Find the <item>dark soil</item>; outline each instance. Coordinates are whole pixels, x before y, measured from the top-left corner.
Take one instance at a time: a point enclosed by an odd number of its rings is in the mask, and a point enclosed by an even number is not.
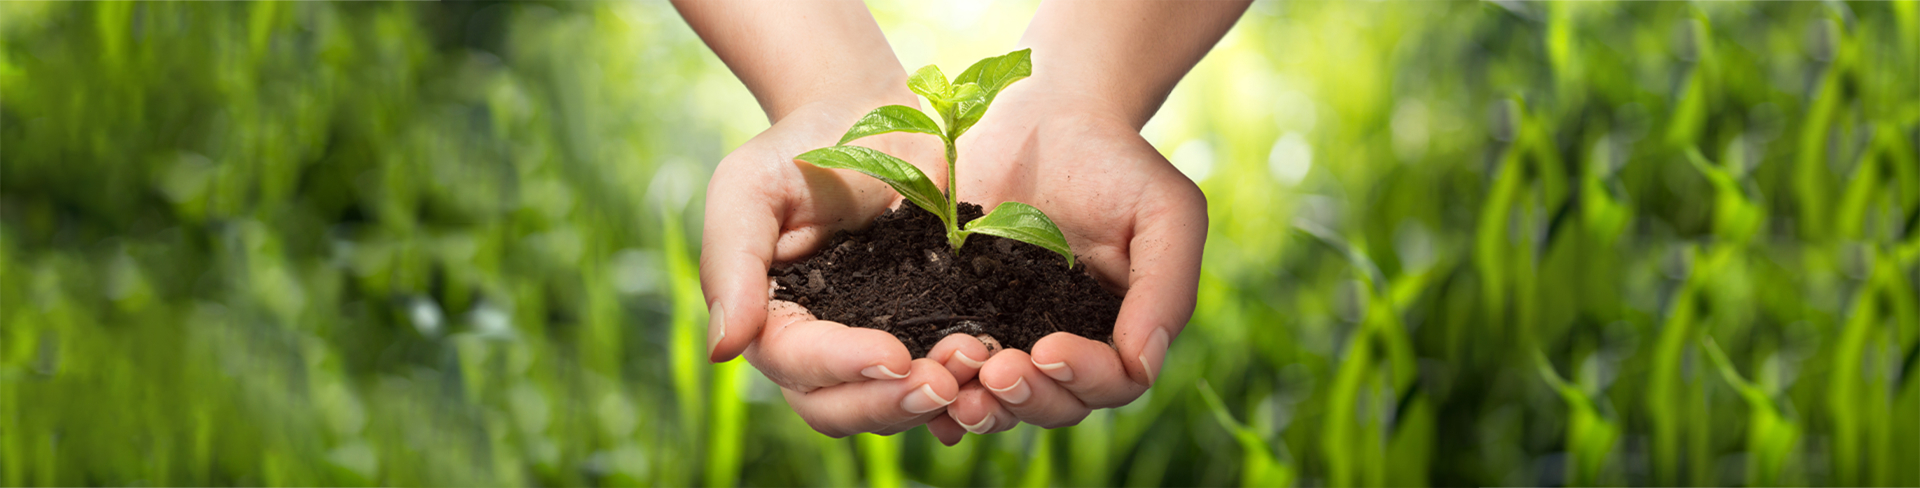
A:
[[[924,357],[933,346],[950,333],[989,334],[1005,347],[1030,351],[1033,343],[1054,332],[1066,331],[1100,342],[1108,342],[1122,301],[1085,273],[1082,263],[1069,270],[1062,256],[1031,244],[982,234],[971,235],[956,258],[948,245],[940,218],[914,205],[905,203],[881,216],[867,230],[836,233],[822,251],[805,260],[773,268],[769,273],[780,287],[774,297],[803,305],[818,319],[891,332],[905,344],[914,358]],[[963,223],[983,215],[981,206],[961,202],[959,212]]]

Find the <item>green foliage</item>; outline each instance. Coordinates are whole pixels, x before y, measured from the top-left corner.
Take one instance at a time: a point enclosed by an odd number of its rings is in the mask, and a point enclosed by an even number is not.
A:
[[[1246,472],[1242,474],[1241,485],[1248,487],[1293,486],[1293,475],[1286,464],[1276,461],[1275,456],[1262,436],[1253,429],[1244,425],[1234,418],[1216,392],[1202,380],[1197,388],[1219,424],[1233,434],[1236,441],[1240,444],[1245,460],[1243,466]]]
[[[1616,444],[1619,433],[1618,421],[1603,414],[1601,407],[1581,385],[1570,383],[1561,377],[1544,355],[1535,355],[1536,362],[1542,378],[1553,387],[1567,404],[1569,410],[1566,436],[1569,455],[1566,466],[1568,470],[1568,486],[1599,486],[1603,484],[1601,480]]]
[[[700,192],[709,164],[765,128],[751,97],[664,3],[386,3],[0,2],[0,486],[151,485],[1075,486],[1920,485],[1920,189],[1920,2],[1260,2],[1182,83],[1144,133],[1207,193],[1211,221],[1196,307],[1154,388],[1138,401],[1053,432],[1027,426],[941,448],[925,431],[837,440],[814,433],[747,363],[706,364],[704,304],[697,275]],[[1018,34],[951,23],[952,9],[873,1],[882,26],[946,41],[930,51],[903,35],[900,53],[943,63],[979,59]],[[993,3],[976,24],[1017,23],[1025,6]],[[962,71],[951,114],[990,84]]]
[[[956,86],[977,85],[981,94],[977,98],[967,96],[963,93],[957,94],[959,104],[953,115],[948,116],[949,140],[956,140],[983,117],[985,111],[1001,91],[1014,82],[1032,76],[1031,49],[1023,49],[999,56],[983,59],[970,66],[954,79]],[[934,74],[939,74],[936,68]]]
[[[959,107],[964,103],[970,106],[977,105],[984,95],[980,86],[976,84],[950,84],[946,76],[934,65],[929,65],[916,71],[909,79],[909,89],[922,97],[927,98],[938,114],[942,115],[947,127],[957,127],[955,116],[967,112]],[[943,133],[949,139],[955,138]]]
[[[939,126],[929,117],[917,109],[899,105],[889,105],[873,110],[852,126],[837,144],[844,145],[856,139],[891,132],[915,132],[945,137]]]
[[[883,181],[892,187],[908,201],[950,222],[954,218],[949,216],[949,202],[936,185],[921,171],[910,163],[876,150],[860,146],[846,146],[842,145],[817,149],[800,154],[794,159],[825,168],[854,170]]]
[[[925,114],[914,108],[897,105],[882,106],[868,113],[851,127],[836,146],[812,150],[795,158],[825,168],[854,170],[884,181],[910,202],[938,216],[946,226],[950,244],[956,253],[972,233],[982,233],[1029,243],[1061,254],[1070,268],[1074,265],[1074,257],[1062,233],[1050,218],[1031,205],[1015,202],[1004,202],[982,217],[961,226],[957,212],[957,154],[955,141],[982,116],[996,94],[1013,82],[1031,74],[1030,48],[982,60],[965,70],[957,83],[950,83],[936,65],[925,66],[910,77],[908,88],[928,99],[945,121],[947,129],[943,131]],[[947,193],[942,195],[929,177],[912,164],[873,149],[845,144],[856,139],[890,132],[914,132],[940,136],[946,147],[949,181]]]
[[[1066,258],[1068,266],[1072,266],[1074,262],[1073,256],[1058,228],[1046,215],[1036,208],[1026,204],[1017,202],[1003,202],[985,215],[966,224],[966,232],[992,235],[1029,243],[1057,253]]]

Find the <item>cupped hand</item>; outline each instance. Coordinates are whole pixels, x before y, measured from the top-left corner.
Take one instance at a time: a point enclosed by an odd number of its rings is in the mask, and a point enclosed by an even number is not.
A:
[[[963,385],[945,419],[936,419],[930,428],[943,442],[956,443],[963,430],[980,434],[1003,431],[1025,422],[1048,428],[1075,425],[1096,408],[1118,407],[1134,401],[1152,385],[1164,363],[1170,341],[1180,333],[1194,309],[1201,256],[1208,223],[1204,194],[1139,135],[1137,126],[1120,111],[1070,86],[1055,85],[1037,77],[1013,84],[998,96],[980,123],[959,140],[958,185],[962,199],[990,208],[1003,201],[1019,201],[1040,208],[1064,231],[1074,252],[1105,287],[1125,295],[1110,344],[1066,333],[1054,333],[1035,343],[1030,354],[1016,350],[1000,351],[979,366],[976,381]]]
[[[780,388],[791,407],[817,431],[837,437],[866,432],[895,433],[939,417],[957,396],[959,384],[974,377],[972,367],[952,372],[938,360],[912,360],[906,347],[888,332],[817,320],[797,304],[770,300],[768,270],[776,263],[800,260],[817,251],[835,231],[862,226],[900,201],[900,196],[879,180],[851,171],[824,169],[793,160],[799,153],[836,143],[844,130],[871,108],[890,103],[914,103],[910,93],[888,99],[859,99],[844,103],[822,102],[799,107],[722,160],[709,183],[701,250],[700,280],[710,309],[709,359],[720,363],[741,354]],[[944,149],[936,139],[891,133],[857,142],[912,162],[938,181],[945,180]],[[972,356],[985,360],[984,348]]]

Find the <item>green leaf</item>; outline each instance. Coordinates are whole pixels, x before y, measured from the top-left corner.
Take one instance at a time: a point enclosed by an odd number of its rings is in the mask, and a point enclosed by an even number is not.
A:
[[[910,78],[908,83],[910,90],[926,98],[943,119],[950,130],[963,119],[965,114],[972,113],[972,120],[977,121],[990,97],[983,87],[975,83],[950,83],[936,65],[928,65],[915,72]],[[949,139],[956,138],[961,131],[951,131]]]
[[[917,109],[901,105],[887,105],[873,110],[864,116],[852,126],[838,143],[842,145],[859,138],[891,132],[916,132],[945,137],[938,125],[929,117]]]
[[[957,138],[979,120],[1000,91],[1014,82],[1032,76],[1031,49],[1024,49],[1000,56],[984,59],[972,65],[953,80],[955,84],[977,84],[983,92],[978,101],[964,100],[959,102],[956,116],[950,117],[953,122],[949,124],[950,137]]]
[[[1063,234],[1050,218],[1036,208],[1026,204],[1017,202],[1004,202],[987,214],[967,224],[966,230],[971,233],[980,233],[1012,239],[1031,244],[1056,252],[1066,258],[1069,267],[1073,266],[1074,258]]]
[[[1279,459],[1258,432],[1235,419],[1222,400],[1205,379],[1200,379],[1197,386],[1203,400],[1221,426],[1237,440],[1243,449],[1242,486],[1284,487],[1291,486],[1294,475],[1291,467]]]
[[[985,105],[985,94],[978,85],[970,83],[952,85],[952,91],[947,98],[936,100],[931,100],[937,110],[942,116],[951,133],[947,137],[956,140],[970,123],[962,124],[968,112],[983,112]],[[976,120],[980,117],[975,114],[972,119]]]
[[[924,173],[911,164],[892,156],[873,149],[859,146],[833,146],[809,151],[794,158],[824,168],[854,170],[879,179],[891,186],[910,202],[947,220],[947,202],[942,193]]]
[[[911,75],[907,84],[912,92],[931,99],[944,99],[950,94],[951,88],[947,78],[941,70],[935,65],[928,65],[921,68]]]
[[[989,103],[999,92],[1012,83],[1032,75],[1031,49],[1021,49],[1001,56],[983,59],[970,66],[954,79],[955,84],[973,83],[979,85],[987,94],[987,99]]]
[[[955,104],[978,103],[986,95],[978,85],[970,83],[954,84],[946,96],[939,101]]]

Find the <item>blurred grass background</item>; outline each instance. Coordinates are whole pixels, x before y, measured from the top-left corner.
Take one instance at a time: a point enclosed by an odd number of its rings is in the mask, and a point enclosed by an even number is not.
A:
[[[1260,1],[1178,90],[1144,133],[1209,194],[1212,220],[1197,312],[1155,388],[1138,402],[1053,432],[1027,427],[943,449],[925,431],[837,440],[815,434],[784,406],[775,388],[743,363],[704,364],[704,316],[695,268],[704,181],[713,162],[767,125],[750,96],[664,3],[0,3],[0,485],[1304,485],[1920,485],[1920,156],[1920,4],[1905,2],[1679,3]],[[1034,2],[873,2],[872,7],[908,68],[936,62],[951,69],[1013,47]]]

